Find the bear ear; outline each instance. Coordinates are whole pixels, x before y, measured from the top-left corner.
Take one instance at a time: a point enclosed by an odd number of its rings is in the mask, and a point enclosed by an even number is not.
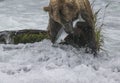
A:
[[[49,6],[45,7],[42,9],[47,12],[49,12],[50,8]]]

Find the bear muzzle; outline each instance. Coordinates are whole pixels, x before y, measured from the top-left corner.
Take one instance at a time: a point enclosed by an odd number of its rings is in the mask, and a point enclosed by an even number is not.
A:
[[[68,22],[65,24],[63,24],[63,27],[66,33],[71,34],[75,33],[74,32],[73,27],[73,22]]]

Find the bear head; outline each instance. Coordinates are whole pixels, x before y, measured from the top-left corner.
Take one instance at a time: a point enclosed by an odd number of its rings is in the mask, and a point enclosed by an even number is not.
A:
[[[49,6],[48,7],[44,7],[44,10],[48,12],[49,12],[49,17],[53,19],[55,21],[62,25],[64,29],[67,33],[73,33],[73,21],[77,19],[79,15],[79,8],[76,2],[75,1],[77,0],[50,0]]]

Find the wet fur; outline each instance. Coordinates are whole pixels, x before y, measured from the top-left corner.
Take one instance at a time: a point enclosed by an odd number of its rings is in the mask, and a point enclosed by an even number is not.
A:
[[[92,24],[93,18],[93,14],[91,10],[90,4],[88,0],[50,0],[49,6],[45,7],[44,6],[44,10],[48,12],[49,14],[49,18],[48,31],[51,38],[51,40],[54,44],[56,39],[57,34],[60,29],[61,27],[62,29],[62,25],[68,21],[73,21],[77,19],[78,19],[79,15],[83,16],[81,17],[86,21],[82,23],[78,22],[76,25],[76,28],[74,30],[74,34],[69,34],[69,37],[68,38],[71,38],[71,41],[69,41],[70,44],[74,43],[80,46],[90,47],[88,48],[90,48],[92,53],[95,55],[97,54],[96,45],[95,34],[94,29]],[[67,41],[67,37],[66,40]]]

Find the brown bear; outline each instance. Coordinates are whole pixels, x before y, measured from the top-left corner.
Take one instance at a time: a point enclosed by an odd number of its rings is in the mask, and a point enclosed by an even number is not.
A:
[[[69,44],[75,47],[86,47],[86,52],[90,52],[94,54],[95,55],[97,55],[97,50],[98,48],[96,46],[96,42],[93,36],[93,30],[91,30],[89,25],[85,22],[82,22],[78,21],[75,26],[74,31],[74,33],[69,35],[64,39],[66,41],[61,43],[64,44]]]
[[[74,26],[73,25],[75,20],[79,19],[79,21],[81,16],[84,21],[85,21],[85,25],[87,25],[88,26],[85,33],[86,33],[85,37],[87,37],[87,40],[85,41],[88,46],[89,47],[93,49],[97,48],[96,47],[95,38],[94,25],[93,21],[94,19],[92,11],[90,4],[88,0],[50,0],[49,6],[45,7],[44,6],[44,10],[48,12],[49,14],[49,18],[48,31],[50,36],[53,43],[55,43],[56,39],[58,33],[61,28],[65,28],[63,29],[70,35],[76,33],[74,29]]]
[[[72,32],[73,34],[73,24],[74,20],[78,19],[80,15],[81,15],[84,20],[90,24],[91,24],[89,20],[87,19],[90,15],[91,19],[93,15],[92,14],[92,13],[89,1],[87,0],[50,0],[49,6],[48,7],[44,7],[44,10],[49,12],[49,21],[48,30],[53,43],[55,42],[56,36],[58,32],[60,29],[61,28],[63,27],[67,33],[71,34]],[[89,12],[89,15],[86,14]]]

